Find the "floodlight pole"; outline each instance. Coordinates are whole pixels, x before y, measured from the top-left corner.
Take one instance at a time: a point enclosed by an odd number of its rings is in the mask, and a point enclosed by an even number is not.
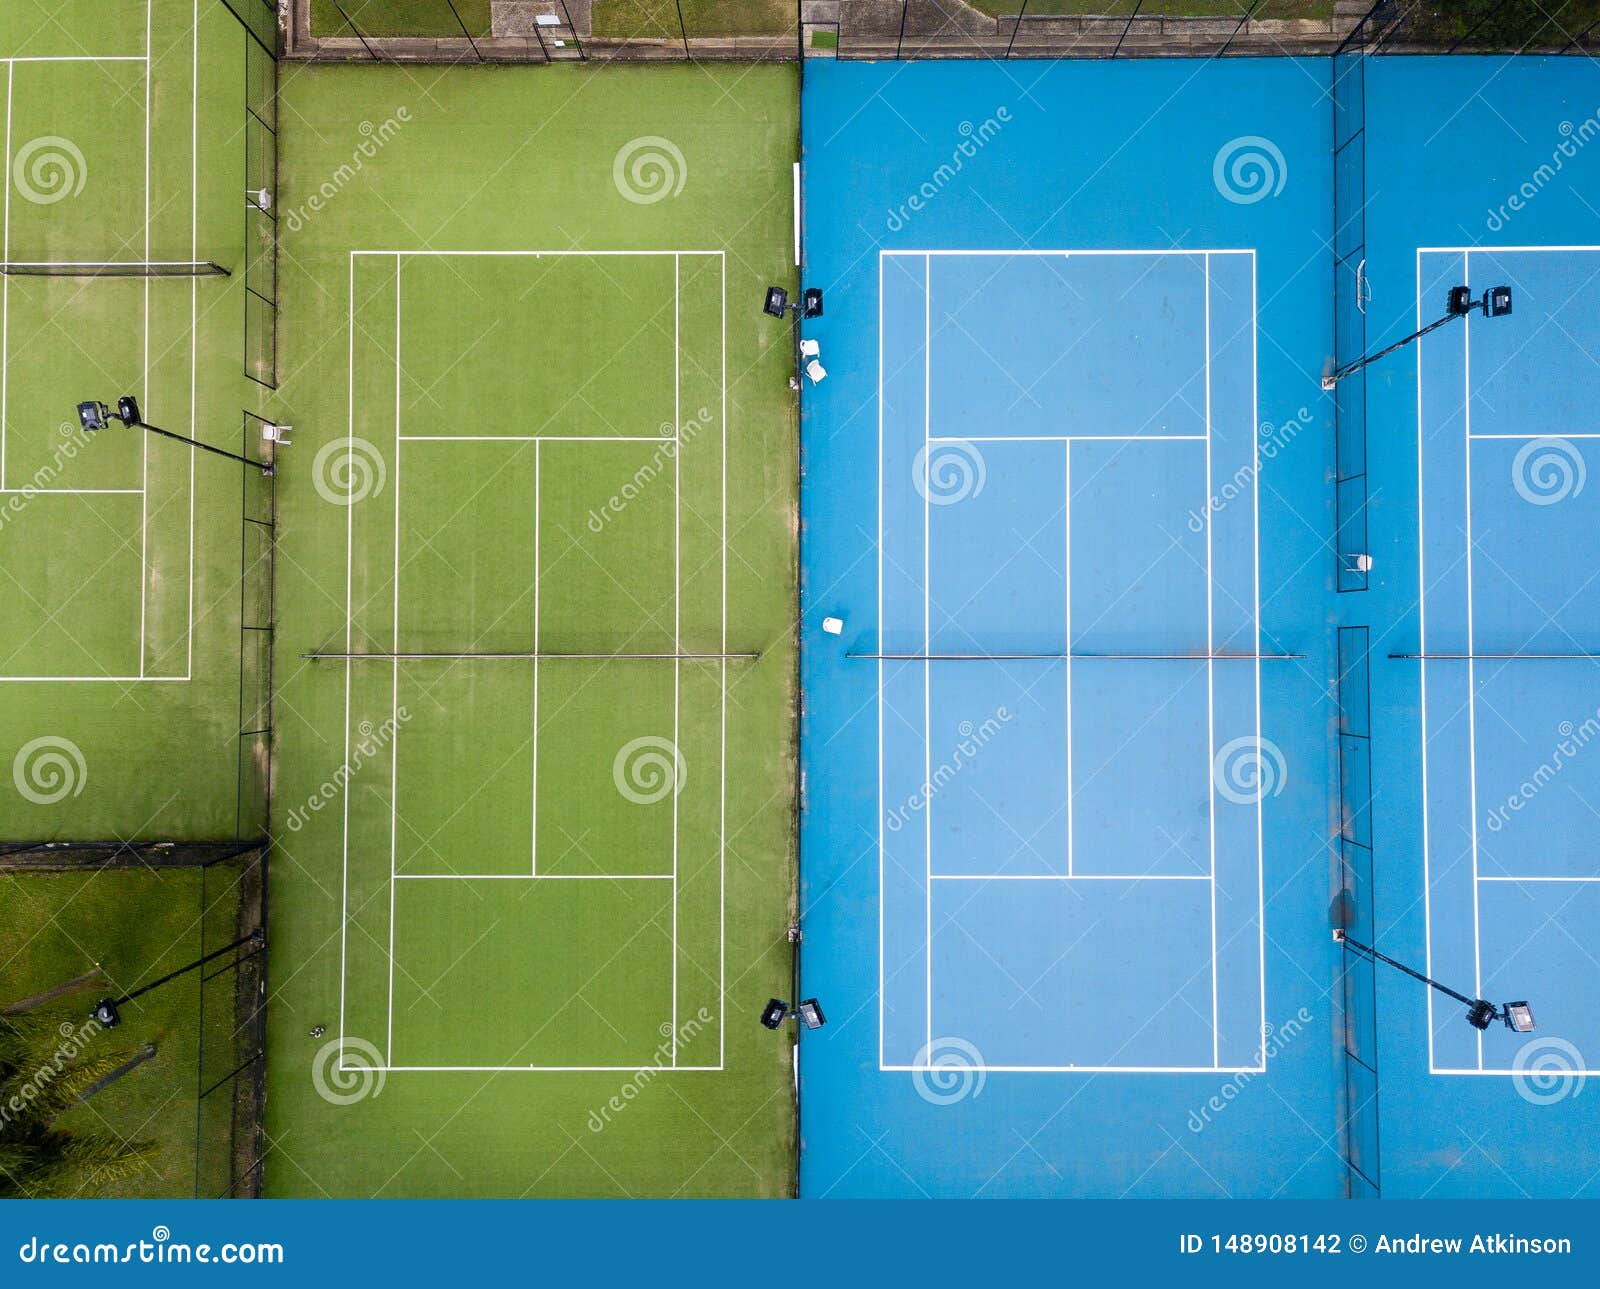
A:
[[[1496,316],[1490,312],[1490,292],[1486,292],[1482,298],[1475,300],[1468,299],[1458,307],[1453,290],[1450,309],[1444,316],[1370,355],[1351,361],[1322,378],[1322,390],[1332,391],[1339,381],[1361,370],[1394,352],[1413,343],[1458,318],[1464,318],[1474,311],[1481,310],[1486,318]],[[1464,287],[1455,291],[1465,291]]]
[[[143,429],[152,433],[231,460],[253,468],[259,469],[264,476],[272,476],[275,470],[271,464],[254,460],[239,454],[232,453],[197,440],[152,425],[141,419],[133,423],[133,427]]]
[[[260,927],[230,944],[204,955],[193,962],[116,998],[101,999],[90,1014],[108,1029],[120,1023],[119,1007],[199,968],[215,959],[249,944],[255,946],[253,952],[258,952],[265,943],[265,932]]]
[[[1475,999],[1457,991],[1366,944],[1353,939],[1341,928],[1336,928],[1333,933],[1334,940],[1375,960],[1390,966],[1440,992],[1467,1007],[1469,1021],[1478,1029],[1486,1028],[1489,1023],[1496,1020],[1511,1023],[1506,1010],[1481,999]],[[1479,1024],[1476,1018],[1482,1018],[1483,1023]]]

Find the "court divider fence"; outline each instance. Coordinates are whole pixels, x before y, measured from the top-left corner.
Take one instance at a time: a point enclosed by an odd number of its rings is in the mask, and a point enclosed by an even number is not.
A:
[[[1365,626],[1339,627],[1337,643],[1338,759],[1339,790],[1338,887],[1332,922],[1365,944],[1375,943],[1369,649],[1369,629]],[[1343,1072],[1342,1143],[1347,1175],[1347,1194],[1352,1198],[1377,1198],[1380,1192],[1378,1097],[1379,1087],[1374,965],[1371,959],[1345,947],[1342,952],[1340,993]]]
[[[687,0],[643,5],[626,0],[410,0],[400,8],[385,0],[286,0],[282,16],[286,55],[296,58],[408,62],[735,61],[1092,58],[1330,55],[1363,30],[1373,52],[1499,52],[1586,53],[1600,47],[1600,0],[1376,0],[1242,0],[1239,12],[1218,17],[1215,6],[1188,0],[1133,0],[1132,5],[1064,5],[1056,0],[747,0],[739,5],[707,6]],[[256,12],[257,0],[225,0],[238,11]]]

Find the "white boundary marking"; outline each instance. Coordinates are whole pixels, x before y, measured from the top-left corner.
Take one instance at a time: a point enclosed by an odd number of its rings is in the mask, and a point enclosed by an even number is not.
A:
[[[684,256],[711,257],[719,262],[721,415],[721,652],[727,652],[728,534],[727,523],[727,271],[724,251],[393,251],[351,250],[349,254],[347,432],[354,436],[355,336],[355,274],[359,257],[394,258],[396,279],[393,623],[394,650],[399,651],[400,445],[406,442],[535,442],[535,640],[538,636],[539,566],[537,523],[540,501],[543,443],[662,443],[662,436],[469,435],[402,435],[401,284],[403,260],[414,257],[674,257],[674,417],[681,442],[681,261]],[[386,1062],[383,1066],[350,1067],[397,1072],[633,1072],[638,1065],[406,1065],[393,1063],[394,1032],[395,894],[401,881],[672,881],[672,1064],[664,1068],[680,1073],[723,1071],[726,1057],[726,855],[727,659],[720,661],[719,743],[718,1028],[718,1065],[677,1064],[678,1022],[678,807],[673,805],[673,872],[662,874],[554,874],[537,872],[536,851],[531,851],[529,873],[471,874],[399,873],[397,862],[397,731],[391,738],[390,908],[389,913]],[[350,823],[348,797],[344,793],[341,855],[340,1042],[347,1032]],[[674,524],[675,652],[681,651],[681,462],[674,452],[675,506]],[[354,504],[346,505],[346,653],[353,649]],[[350,761],[352,662],[345,662],[345,761]],[[681,663],[674,663],[674,745],[679,743]],[[534,798],[537,802],[537,659],[534,660]],[[398,708],[398,659],[393,660],[391,706]],[[533,832],[536,847],[537,807],[535,803]]]
[[[1476,688],[1470,659],[1468,667],[1469,759],[1471,770],[1472,893],[1475,971],[1481,996],[1481,921],[1478,899],[1480,883],[1599,883],[1598,877],[1500,876],[1479,874],[1476,795],[1477,745],[1475,731]],[[1425,972],[1432,974],[1434,924],[1431,911],[1431,849],[1428,782],[1429,709],[1427,679],[1429,666],[1425,658],[1421,665],[1419,697],[1421,717],[1421,785],[1424,879]],[[1422,346],[1419,342],[1417,356],[1418,573],[1419,652],[1427,654],[1427,590],[1424,524],[1425,436]],[[1423,256],[1429,255],[1461,255],[1465,267],[1474,253],[1491,254],[1597,253],[1600,245],[1426,246],[1416,249],[1416,325],[1422,325]],[[1473,637],[1471,560],[1471,440],[1518,439],[1546,437],[1539,434],[1478,434],[1471,431],[1472,396],[1469,340],[1465,337],[1464,389],[1467,489],[1464,499],[1467,528],[1467,612],[1468,654]],[[1427,1015],[1429,1074],[1439,1076],[1486,1076],[1517,1077],[1520,1072],[1510,1068],[1483,1066],[1482,1033],[1477,1034],[1479,1067],[1438,1066],[1434,1046],[1434,999],[1428,990]],[[1563,438],[1600,438],[1600,434],[1580,433],[1557,436]],[[1586,1065],[1570,1072],[1576,1075],[1594,1072]]]
[[[1070,574],[1071,443],[1081,441],[1143,442],[1194,441],[1206,443],[1206,489],[1211,489],[1211,256],[1248,254],[1251,258],[1251,349],[1252,461],[1259,474],[1259,442],[1254,428],[1259,416],[1256,264],[1253,249],[1184,250],[1176,248],[1144,250],[880,250],[878,272],[878,628],[881,634],[884,620],[884,465],[885,439],[882,380],[884,365],[884,262],[891,257],[924,260],[924,469],[929,468],[927,446],[939,442],[1063,442],[1066,452],[1068,569]],[[1204,279],[1205,435],[934,435],[931,430],[931,264],[934,257],[1017,257],[1128,256],[1177,257],[1201,260]],[[932,892],[935,881],[1203,881],[1211,885],[1212,1001],[1213,1065],[1196,1066],[984,1065],[989,1073],[1263,1073],[1266,1064],[1221,1067],[1217,965],[1215,789],[1209,803],[1211,866],[1209,874],[1175,875],[1079,874],[1072,868],[1070,662],[1067,723],[1068,791],[1068,874],[1013,875],[940,874],[932,871],[932,801],[923,804],[925,843],[925,1014],[924,1038],[930,1046],[933,1040],[932,933]],[[885,838],[884,659],[878,659],[879,938],[878,951],[879,1070],[883,1072],[927,1072],[940,1066],[885,1063]],[[1262,1023],[1266,1017],[1263,807],[1256,801],[1258,912],[1258,981]],[[924,653],[930,653],[930,488],[923,482],[923,633]],[[1261,649],[1259,488],[1257,484],[1253,516],[1254,631],[1257,655]],[[1214,667],[1207,659],[1208,717],[1207,782],[1215,749]],[[1207,525],[1207,650],[1213,650],[1214,620],[1211,531]],[[924,778],[931,775],[929,662],[924,660]],[[1255,663],[1255,728],[1258,744],[1261,736],[1260,659]],[[1070,637],[1070,577],[1066,593],[1068,644]]]
[[[61,675],[0,675],[0,683],[187,683],[193,678],[195,537],[195,448],[189,448],[186,663],[183,675],[151,675],[146,671],[146,624],[150,574],[148,508],[149,436],[142,437],[140,488],[63,488],[41,489],[6,487],[5,480],[8,451],[9,375],[9,313],[10,275],[0,275],[0,495],[56,496],[123,495],[140,497],[139,667],[137,674]],[[0,258],[10,259],[11,206],[15,68],[20,64],[143,64],[144,140],[143,177],[144,263],[150,263],[151,238],[153,0],[146,0],[144,31],[146,52],[139,55],[76,55],[0,57],[6,68],[6,126],[4,140],[4,234],[0,241]],[[194,0],[191,36],[191,261],[198,258],[200,25],[198,0]],[[198,280],[191,284],[190,359],[190,436],[198,426],[197,389],[198,351]],[[150,280],[143,282],[143,365],[145,405],[150,405]],[[38,266],[77,266],[91,261],[30,261]]]

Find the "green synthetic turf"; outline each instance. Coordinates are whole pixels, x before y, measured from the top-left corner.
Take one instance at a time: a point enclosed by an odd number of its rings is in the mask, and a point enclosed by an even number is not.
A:
[[[49,1005],[51,1016],[75,1023],[85,1019],[95,998],[126,992],[191,962],[201,953],[202,881],[199,869],[109,870],[88,874],[0,874],[0,1006],[47,992],[101,965],[106,980]],[[62,1118],[62,1128],[156,1142],[160,1150],[147,1169],[103,1193],[114,1196],[190,1196],[195,1188],[200,983],[197,973],[157,989],[123,1010],[123,1025],[86,1039],[80,1049],[86,1059],[107,1051],[132,1053],[154,1042],[158,1054]]]
[[[298,437],[280,486],[278,697],[267,1183],[271,1195],[787,1195],[794,1182],[791,1040],[755,1023],[768,996],[787,994],[794,859],[795,433],[786,331],[759,326],[758,296],[770,281],[794,287],[790,191],[799,110],[794,68],[400,68],[302,66],[284,69],[282,356]],[[310,649],[374,651],[763,652],[759,662],[570,660],[306,662]],[[345,1065],[516,1067],[473,1071],[337,1069]],[[419,251],[541,251],[538,256],[396,255]]]
[[[11,260],[212,259],[234,270],[229,278],[145,281],[6,277],[3,488],[0,498],[0,838],[231,838],[239,825],[241,697],[241,468],[120,427],[84,437],[73,410],[79,400],[136,394],[149,421],[236,452],[244,446],[243,410],[261,408],[261,388],[243,377],[246,32],[220,0],[202,0],[197,38],[187,0],[40,0],[5,0],[0,6],[0,55],[23,59],[0,68],[8,83],[8,250]],[[147,24],[153,35],[153,86],[148,113],[142,64],[92,60],[143,54]],[[151,197],[145,217],[145,144],[148,125]],[[20,682],[39,676],[98,678],[59,683]]]

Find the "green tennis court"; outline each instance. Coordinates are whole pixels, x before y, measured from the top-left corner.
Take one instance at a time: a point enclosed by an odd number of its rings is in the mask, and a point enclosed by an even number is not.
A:
[[[785,384],[789,354],[727,321],[770,281],[790,279],[788,154],[796,131],[793,75],[785,70],[668,71],[645,106],[630,72],[292,68],[285,77],[284,391],[301,425],[294,458],[307,486],[281,493],[279,618],[301,626],[281,643],[274,860],[274,948],[296,973],[279,991],[269,1051],[269,1170],[281,1194],[787,1194],[794,1168],[788,1050],[746,1019],[789,983],[784,897],[793,880],[792,752],[770,734],[792,726],[792,604],[774,570],[792,569],[793,421]],[[485,1151],[489,1123],[509,1144]]]

